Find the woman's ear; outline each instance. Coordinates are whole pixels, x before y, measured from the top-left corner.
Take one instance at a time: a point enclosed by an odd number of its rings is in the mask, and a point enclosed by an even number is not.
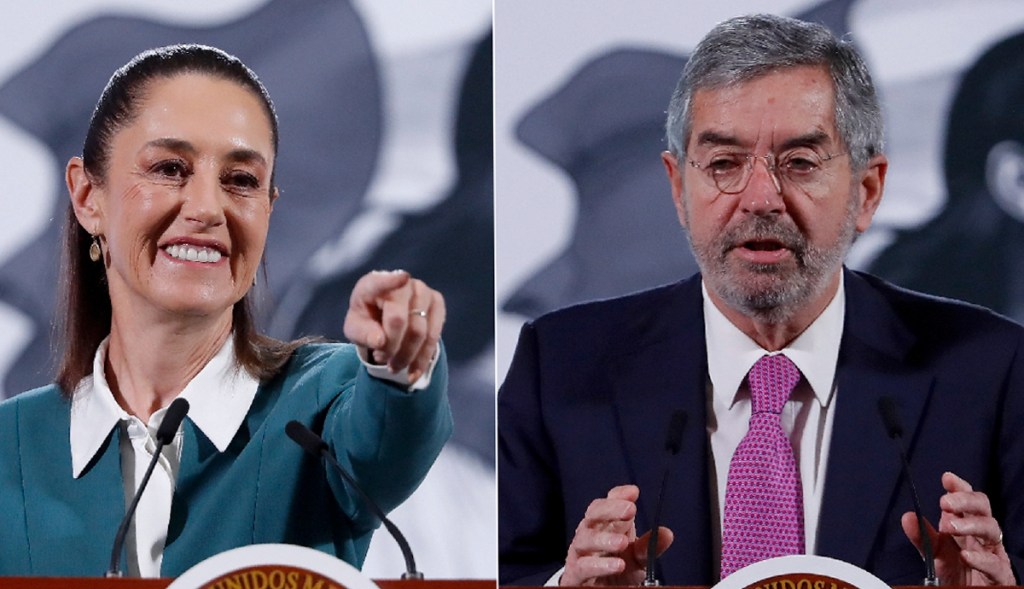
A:
[[[91,234],[102,233],[103,217],[98,190],[94,180],[85,168],[82,158],[76,156],[69,159],[66,169],[66,182],[72,206],[79,223]]]

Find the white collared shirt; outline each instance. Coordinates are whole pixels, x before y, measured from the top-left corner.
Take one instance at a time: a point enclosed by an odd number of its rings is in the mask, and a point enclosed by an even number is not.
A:
[[[105,377],[104,366],[109,343],[106,338],[98,348],[94,358],[92,375],[82,380],[73,393],[70,421],[70,441],[74,479],[78,478],[97,453],[114,427],[121,427],[120,453],[126,507],[132,501],[155,449],[156,434],[166,412],[166,407],[154,412],[147,423],[128,413],[118,405]],[[233,337],[228,337],[219,351],[185,387],[178,396],[189,401],[188,417],[220,452],[224,452],[240,428],[252,404],[260,383],[235,362]],[[139,504],[126,538],[126,570],[128,576],[159,577],[176,478],[182,453],[183,430],[179,428],[172,443],[165,446]],[[408,379],[406,370],[392,375],[386,367],[367,364],[366,350],[359,348],[359,357],[372,377],[404,384]],[[428,368],[408,390],[422,390],[429,385],[439,354],[435,355]]]
[[[814,322],[788,346],[775,353],[784,353],[800,370],[803,376],[783,409],[780,423],[793,445],[802,485],[806,552],[813,555],[816,548],[817,533],[831,433],[835,412],[836,370],[845,314],[845,295],[842,276],[836,295]],[[714,548],[720,550],[722,514],[729,464],[738,445],[748,430],[751,408],[750,392],[745,381],[746,375],[760,357],[768,353],[734,325],[715,307],[702,284],[709,377],[708,414],[707,426],[711,447],[712,500],[718,503],[711,508],[718,515],[711,520],[716,523]]]
[[[97,453],[113,427],[120,427],[122,432],[120,448],[126,507],[133,498],[155,449],[155,435],[166,412],[166,407],[154,412],[147,424],[123,410],[117,403],[105,377],[104,366],[108,341],[103,340],[94,358],[93,374],[82,381],[74,392],[71,409],[70,435],[73,475],[76,479]],[[229,337],[220,350],[178,395],[190,402],[188,417],[221,453],[225,451],[245,419],[260,383],[244,370],[238,368],[234,360],[233,338]],[[128,532],[125,568],[129,576],[158,577],[166,538],[174,487],[182,450],[182,429],[179,429],[172,443],[164,447]]]

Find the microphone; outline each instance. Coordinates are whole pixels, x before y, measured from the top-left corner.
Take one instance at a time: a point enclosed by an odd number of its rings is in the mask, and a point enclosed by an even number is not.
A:
[[[886,428],[889,437],[896,441],[899,449],[902,465],[904,478],[909,486],[916,516],[923,549],[926,575],[923,581],[923,586],[938,586],[939,584],[936,576],[934,555],[930,537],[927,530],[916,487],[911,475],[910,464],[902,438],[903,429],[897,414],[895,403],[891,396],[883,396],[878,401],[878,409]]]
[[[324,440],[302,423],[292,420],[286,424],[285,431],[288,437],[310,454],[319,457],[325,458],[335,469],[349,486],[356,491],[362,501],[381,522],[397,543],[405,560],[406,570],[401,576],[401,580],[421,580],[425,577],[421,572],[417,571],[412,551],[405,537],[395,525],[389,520],[381,509],[359,485],[351,474],[343,468],[332,453]]]
[[[664,462],[663,476],[660,488],[653,520],[652,533],[648,543],[647,554],[646,577],[642,586],[660,586],[659,582],[655,577],[654,565],[657,557],[656,550],[658,542],[658,535],[662,506],[672,459],[681,450],[682,438],[687,419],[687,413],[683,410],[675,410],[671,415],[664,446],[667,453]]]
[[[170,404],[156,433],[156,446],[153,455],[141,482],[122,520],[116,533],[111,555],[110,566],[104,577],[122,577],[119,562],[129,524],[136,510],[142,494],[149,481],[164,446],[172,442],[176,433],[189,409],[188,401],[179,397]]]

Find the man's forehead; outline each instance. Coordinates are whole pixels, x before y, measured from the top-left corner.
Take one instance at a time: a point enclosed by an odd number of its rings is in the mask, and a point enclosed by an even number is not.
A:
[[[815,66],[800,66],[771,71],[744,81],[693,91],[690,107],[690,125],[688,141],[691,147],[702,145],[750,145],[768,141],[773,146],[804,139],[815,144],[838,143],[838,134],[835,123],[835,100],[833,83],[826,68]]]

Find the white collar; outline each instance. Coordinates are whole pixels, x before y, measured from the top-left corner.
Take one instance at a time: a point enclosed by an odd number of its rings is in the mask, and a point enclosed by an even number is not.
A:
[[[827,408],[831,399],[844,323],[845,307],[844,279],[840,271],[840,280],[836,294],[819,316],[790,345],[776,353],[783,353],[795,363],[812,389],[820,405]],[[715,397],[728,408],[732,406],[741,383],[757,360],[768,353],[726,318],[710,299],[706,287],[702,280],[702,290],[709,375]]]
[[[247,415],[260,382],[235,363],[233,337],[229,336],[220,350],[186,386],[178,396],[190,401],[188,417],[221,453],[225,451]],[[103,373],[109,338],[102,341],[94,357],[92,374],[81,381],[73,393],[70,420],[70,442],[74,477],[78,478],[100,449],[111,429],[121,422],[136,419],[118,405]],[[153,413],[147,426],[152,433],[156,431],[166,411],[165,407]]]

